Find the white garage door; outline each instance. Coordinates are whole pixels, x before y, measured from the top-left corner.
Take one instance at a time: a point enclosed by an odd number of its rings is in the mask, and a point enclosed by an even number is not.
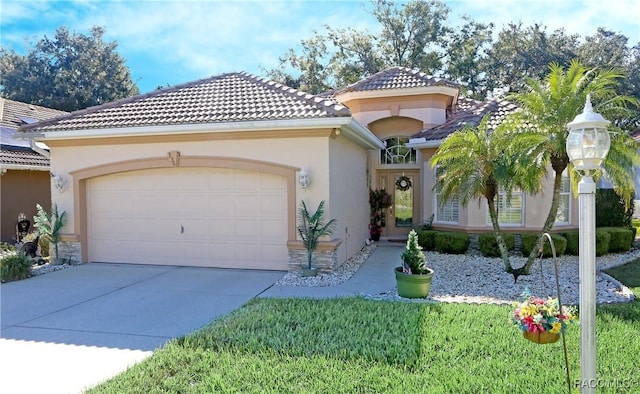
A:
[[[127,263],[287,270],[287,187],[285,177],[241,170],[213,168],[170,168],[134,171],[95,178],[87,182],[88,244],[89,261]]]

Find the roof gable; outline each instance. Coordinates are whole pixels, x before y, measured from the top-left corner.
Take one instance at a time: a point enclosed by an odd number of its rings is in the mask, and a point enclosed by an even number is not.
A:
[[[326,98],[311,95],[274,82],[244,73],[229,73],[112,102],[71,113],[67,116],[31,125],[23,126],[21,130],[33,132],[121,128],[144,126],[157,126],[271,120],[340,117],[347,117],[351,115],[348,109],[340,104]]]

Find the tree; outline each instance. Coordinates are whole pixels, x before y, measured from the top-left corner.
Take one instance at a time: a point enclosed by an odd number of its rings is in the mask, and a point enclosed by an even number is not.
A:
[[[463,19],[465,23],[462,27],[451,31],[447,41],[446,57],[444,73],[448,79],[454,80],[462,84],[465,91],[462,92],[465,97],[469,97],[481,100],[485,98],[487,93],[487,82],[488,74],[483,72],[487,63],[486,52],[490,47],[493,24],[483,24],[475,22],[470,18],[464,15]]]
[[[574,58],[578,39],[578,35],[567,35],[563,29],[559,29],[549,34],[544,26],[537,24],[530,26],[524,26],[520,23],[510,23],[499,32],[497,41],[494,42],[488,52],[486,65],[484,71],[487,75],[487,81],[486,88],[488,92],[498,88],[508,88],[512,91],[520,92],[526,89],[524,81],[528,78],[543,78],[547,71],[548,65],[553,62],[566,66]]]
[[[401,66],[434,73],[441,69],[447,40],[446,35],[450,32],[445,24],[449,9],[439,0],[422,1],[413,0],[399,6],[395,2],[386,0],[373,1],[374,8],[371,12],[380,23],[380,31],[375,33],[351,28],[337,30],[325,25],[323,33],[315,32],[312,38],[302,40],[300,53],[291,49],[281,58],[279,67],[273,70],[265,70],[268,77],[283,84],[315,94],[353,83],[390,66]]]
[[[140,93],[132,79],[124,59],[116,52],[117,42],[103,42],[105,28],[94,26],[88,35],[71,32],[65,27],[58,28],[53,38],[44,37],[25,55],[20,55],[12,49],[0,48],[0,92],[4,97],[19,101],[67,111],[81,109]]]
[[[496,201],[501,189],[505,191],[508,201],[515,186],[534,194],[539,188],[538,178],[531,171],[536,168],[525,161],[516,160],[504,153],[505,147],[512,138],[512,131],[507,128],[489,129],[489,115],[485,115],[477,127],[468,126],[448,136],[443,142],[431,160],[432,167],[437,167],[436,189],[439,194],[439,202],[443,203],[457,198],[463,207],[474,199],[485,199],[488,206],[490,219],[507,273],[513,271],[504,239],[501,232]]]
[[[520,275],[529,273],[540,247],[543,233],[548,232],[555,222],[560,199],[560,190],[563,171],[573,169],[566,152],[567,124],[581,112],[586,100],[586,95],[590,94],[595,105],[594,110],[606,117],[615,117],[629,111],[629,106],[638,106],[638,100],[629,96],[617,95],[617,90],[623,75],[619,70],[611,69],[602,70],[588,69],[577,61],[572,61],[567,69],[556,63],[549,65],[549,72],[543,80],[528,78],[526,82],[527,91],[509,96],[520,106],[521,111],[515,113],[509,117],[508,121],[511,126],[519,130],[512,142],[511,150],[517,150],[531,157],[529,163],[537,165],[539,177],[543,177],[549,165],[553,171],[554,181],[551,206],[548,215],[538,238],[537,247],[533,249],[524,266],[512,271],[515,279]],[[610,127],[611,149],[603,164],[607,176],[612,182],[617,193],[628,200],[634,188],[633,182],[632,167],[640,163],[640,159],[636,151],[636,144],[627,132],[614,125]],[[574,171],[570,171],[575,193],[578,177]]]

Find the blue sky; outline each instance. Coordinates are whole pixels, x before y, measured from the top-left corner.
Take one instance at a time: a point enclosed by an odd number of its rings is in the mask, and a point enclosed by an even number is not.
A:
[[[278,67],[278,58],[290,48],[297,48],[301,40],[310,36],[325,25],[340,28],[351,27],[366,28],[375,33],[377,26],[375,20],[366,10],[373,8],[369,2],[360,0],[322,1],[108,1],[87,0],[67,1],[0,0],[1,25],[0,38],[2,46],[23,53],[29,47],[28,42],[34,42],[46,35],[52,37],[57,27],[64,26],[87,35],[91,26],[98,25],[106,28],[106,40],[119,42],[118,52],[125,58],[135,80],[143,93],[149,91],[160,85],[172,85],[233,71],[244,71],[263,76],[262,70]],[[549,30],[564,27],[569,34],[592,35],[598,26],[626,34],[631,46],[640,42],[640,2],[636,0],[458,0],[445,2],[452,9],[450,19],[454,25],[461,15],[466,14],[481,22],[493,22],[498,30],[510,21],[521,21],[526,25],[539,23],[547,26]]]

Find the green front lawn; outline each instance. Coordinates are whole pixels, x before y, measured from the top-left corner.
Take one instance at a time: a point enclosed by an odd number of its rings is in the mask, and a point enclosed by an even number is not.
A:
[[[175,340],[148,359],[109,381],[93,389],[89,393],[201,393],[224,392],[275,393],[385,393],[389,392],[434,393],[567,393],[561,341],[551,345],[537,345],[525,340],[509,321],[510,307],[497,305],[431,304],[367,300],[358,298],[328,300],[258,299],[191,335]],[[598,351],[598,379],[617,387],[598,392],[638,392],[633,379],[640,375],[640,300],[625,304],[600,306],[597,313]],[[567,334],[571,380],[579,378],[579,327],[573,326]],[[640,262],[629,273],[638,277]]]

